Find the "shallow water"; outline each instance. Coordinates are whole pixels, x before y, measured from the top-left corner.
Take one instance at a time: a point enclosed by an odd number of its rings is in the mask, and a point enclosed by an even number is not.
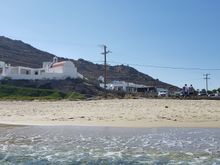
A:
[[[87,127],[65,126],[26,126],[22,127],[0,127],[0,164],[5,164],[9,165],[14,164],[38,164],[42,165],[53,164],[60,164],[64,165],[75,164],[159,164],[220,164],[220,129],[190,128],[121,128],[99,127]]]

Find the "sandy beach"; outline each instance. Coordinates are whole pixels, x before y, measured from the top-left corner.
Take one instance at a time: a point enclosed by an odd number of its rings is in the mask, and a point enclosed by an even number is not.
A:
[[[117,99],[113,100],[104,100],[82,101],[58,101],[54,102],[36,101],[0,101],[0,124],[6,124],[31,125],[74,125],[97,126],[129,127],[211,127],[220,128],[220,101],[214,100],[182,100],[160,99]]]

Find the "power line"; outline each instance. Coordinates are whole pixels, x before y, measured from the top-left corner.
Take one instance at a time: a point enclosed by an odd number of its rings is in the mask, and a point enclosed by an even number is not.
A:
[[[165,69],[180,70],[190,70],[205,71],[220,71],[220,68],[204,68],[188,67],[181,67],[165,66],[154,65],[146,64],[140,64],[124,63],[112,61],[108,61],[109,63],[116,64],[127,65],[132,66],[147,67],[154,68]],[[95,62],[102,62],[100,61],[92,61]]]

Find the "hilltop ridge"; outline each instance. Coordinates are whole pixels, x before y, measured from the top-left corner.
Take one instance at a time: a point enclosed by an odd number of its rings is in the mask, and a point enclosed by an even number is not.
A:
[[[24,66],[29,67],[38,68],[42,66],[42,62],[47,61],[51,61],[54,56],[57,56],[61,60],[69,60],[73,61],[77,68],[79,73],[83,74],[89,81],[96,82],[98,77],[103,74],[104,68],[102,64],[95,64],[89,61],[82,59],[74,60],[76,59],[69,59],[43,51],[40,50],[22,41],[18,40],[13,40],[4,36],[0,36],[0,61],[5,61],[5,62],[15,66]],[[162,82],[157,79],[155,79],[148,75],[140,72],[134,68],[129,66],[121,65],[117,65],[115,66],[108,66],[108,82],[115,80],[118,80],[151,86],[166,88],[172,90],[178,90],[179,88],[168,83]]]

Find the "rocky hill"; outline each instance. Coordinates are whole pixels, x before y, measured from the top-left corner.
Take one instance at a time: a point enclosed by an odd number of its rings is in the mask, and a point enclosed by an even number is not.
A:
[[[11,65],[18,66],[18,65],[23,66],[38,68],[42,66],[42,61],[51,61],[55,55],[42,51],[35,48],[30,45],[18,40],[14,40],[1,36],[0,37],[0,61],[4,61],[11,64]],[[108,66],[108,82],[115,80],[121,80],[129,82],[151,86],[161,87],[173,90],[177,90],[179,88],[172,85],[165,83],[153,78],[146,74],[142,73],[131,67],[122,65],[118,65],[114,66]],[[97,64],[87,61],[83,59],[73,60],[75,59],[68,59],[73,61],[78,68],[78,72],[82,74],[86,77],[92,82],[96,82],[98,77],[103,74],[104,69],[103,65]],[[60,60],[64,60],[66,58],[59,57]]]

